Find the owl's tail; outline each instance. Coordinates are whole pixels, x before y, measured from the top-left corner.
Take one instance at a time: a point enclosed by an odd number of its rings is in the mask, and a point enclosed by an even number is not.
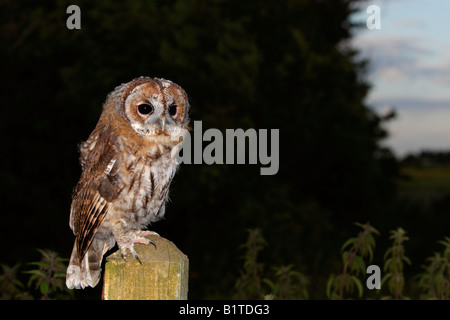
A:
[[[83,289],[88,286],[95,287],[99,282],[101,274],[101,265],[103,256],[109,248],[108,243],[104,240],[98,239],[94,239],[84,257],[80,259],[78,252],[77,244],[75,243],[73,248],[66,275],[66,286],[70,289]]]

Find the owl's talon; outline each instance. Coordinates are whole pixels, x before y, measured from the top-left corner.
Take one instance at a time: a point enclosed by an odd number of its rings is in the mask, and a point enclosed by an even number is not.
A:
[[[130,252],[133,257],[142,265],[142,263],[138,255],[133,249],[129,249]],[[121,256],[124,261],[129,261],[126,259],[126,255],[122,252],[121,251]]]
[[[152,244],[155,248],[156,250],[157,248],[157,247],[154,241],[150,239],[143,237],[138,237],[134,239],[134,243],[141,243],[147,245]]]
[[[124,261],[128,261],[125,257],[128,251],[142,266],[142,263],[138,255],[134,249],[134,244],[139,243],[147,245],[151,244],[157,249],[156,242],[141,235],[150,235],[150,234],[154,235],[155,233],[151,231],[129,230],[126,232],[128,233],[126,237],[119,240],[118,243],[121,252],[121,256]]]
[[[155,248],[156,250],[157,248],[156,244],[153,240],[146,238],[144,238],[145,236],[150,235],[160,236],[159,234],[153,231],[146,230],[142,230],[138,232],[139,237],[134,242],[143,243],[147,245],[151,243]]]
[[[132,254],[135,259],[142,265],[142,263],[139,257],[136,252],[133,251]]]
[[[155,247],[155,251],[157,248],[156,243],[153,241],[149,239],[149,242]]]

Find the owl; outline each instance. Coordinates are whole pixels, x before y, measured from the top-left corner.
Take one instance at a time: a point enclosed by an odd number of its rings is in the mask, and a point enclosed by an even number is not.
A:
[[[178,166],[177,155],[189,123],[189,104],[186,92],[178,85],[168,80],[156,78],[140,77],[119,86],[107,96],[102,113],[95,128],[86,141],[80,145],[80,161],[82,168],[81,177],[73,192],[69,225],[76,237],[66,275],[66,284],[69,289],[78,288],[93,287],[100,281],[102,256],[117,243],[123,258],[129,252],[139,262],[139,258],[134,249],[134,243],[155,244],[143,236],[157,233],[142,230],[147,226],[163,217],[170,185]]]

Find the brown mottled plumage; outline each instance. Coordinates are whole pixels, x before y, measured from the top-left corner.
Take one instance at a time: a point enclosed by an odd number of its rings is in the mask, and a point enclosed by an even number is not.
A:
[[[187,96],[183,89],[171,81],[157,78],[140,77],[118,87],[108,96],[98,123],[88,139],[80,146],[82,173],[74,192],[70,213],[70,226],[76,237],[67,272],[66,285],[70,288],[94,287],[100,279],[102,256],[117,243],[123,255],[129,252],[139,261],[134,249],[134,242],[149,244],[151,242],[142,236],[155,233],[141,230],[149,224],[163,217],[168,196],[169,187],[178,165],[176,158],[180,147],[180,142],[187,129],[189,121],[188,113],[189,107]]]

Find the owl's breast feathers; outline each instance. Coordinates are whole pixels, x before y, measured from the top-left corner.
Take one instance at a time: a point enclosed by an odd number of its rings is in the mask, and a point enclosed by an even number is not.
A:
[[[84,257],[96,233],[107,217],[108,224],[119,218],[117,212],[129,211],[137,224],[146,224],[164,215],[164,207],[168,194],[169,185],[175,173],[176,161],[171,158],[171,151],[175,144],[168,139],[156,137],[154,140],[141,137],[119,125],[114,128],[103,125],[101,120],[86,142],[80,145],[80,160],[83,170],[79,182],[74,191],[70,215],[70,226],[75,234],[79,257]]]

